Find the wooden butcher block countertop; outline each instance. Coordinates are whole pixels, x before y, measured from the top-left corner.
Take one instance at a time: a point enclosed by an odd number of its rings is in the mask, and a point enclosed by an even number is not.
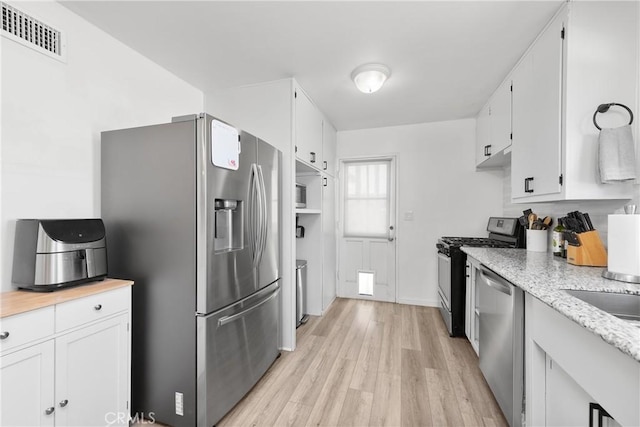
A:
[[[23,290],[17,290],[0,293],[0,318],[14,315],[49,306],[95,294],[127,286],[132,286],[134,282],[129,280],[113,279],[108,278],[101,281],[91,282],[81,285],[51,292],[39,292]]]

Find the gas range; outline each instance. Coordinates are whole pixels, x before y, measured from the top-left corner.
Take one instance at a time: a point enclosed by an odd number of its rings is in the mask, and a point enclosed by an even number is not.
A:
[[[437,247],[440,252],[447,254],[452,250],[458,249],[463,246],[480,247],[505,248],[514,247],[517,245],[513,242],[509,242],[493,238],[475,237],[443,237],[438,240]]]
[[[461,250],[462,246],[501,248],[524,248],[524,229],[516,218],[490,217],[487,225],[488,237],[455,237],[449,236],[440,238],[436,244],[438,255],[438,290],[440,301],[440,311],[451,336],[464,336],[466,285],[466,254]]]

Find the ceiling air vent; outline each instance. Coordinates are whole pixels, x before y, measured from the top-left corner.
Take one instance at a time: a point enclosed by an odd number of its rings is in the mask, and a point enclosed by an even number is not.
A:
[[[60,59],[64,59],[63,50],[63,41],[62,32],[54,27],[50,26],[20,10],[3,2],[0,2],[2,10],[2,35],[28,46],[55,58]]]

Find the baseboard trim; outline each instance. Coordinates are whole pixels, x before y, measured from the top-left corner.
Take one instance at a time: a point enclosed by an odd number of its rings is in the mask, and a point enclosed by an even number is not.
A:
[[[436,298],[436,300],[425,300],[411,299],[401,298],[396,302],[400,304],[413,305],[432,307],[439,307],[439,302]]]

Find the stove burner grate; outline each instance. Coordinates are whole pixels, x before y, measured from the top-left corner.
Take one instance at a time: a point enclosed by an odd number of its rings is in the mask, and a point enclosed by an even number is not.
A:
[[[489,238],[473,237],[442,237],[441,240],[443,243],[451,247],[469,246],[482,247],[487,247],[504,248],[513,247],[513,244],[499,240]]]

